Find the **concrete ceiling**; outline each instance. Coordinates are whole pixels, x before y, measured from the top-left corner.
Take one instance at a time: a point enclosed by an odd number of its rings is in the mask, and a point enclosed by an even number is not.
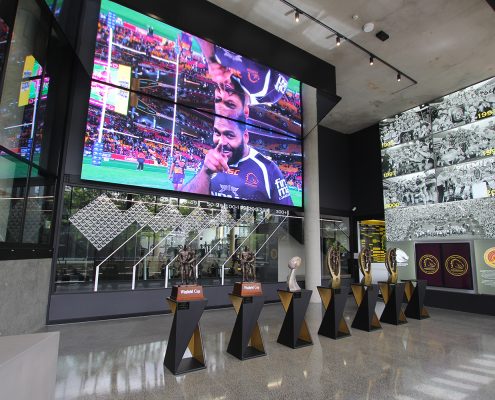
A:
[[[495,12],[485,0],[291,0],[293,4],[351,39],[418,81],[417,85],[407,88],[410,83],[405,77],[398,83],[395,72],[377,62],[369,67],[369,57],[345,41],[339,47],[335,47],[335,38],[325,39],[331,33],[301,15],[300,23],[295,23],[293,14],[284,15],[291,9],[278,0],[208,0],[240,17],[336,66],[337,80],[337,94],[342,97],[341,101],[323,121],[322,125],[344,133],[352,133],[369,126],[384,118],[448,93],[495,75]],[[383,30],[391,36],[384,43],[374,36],[379,30]],[[361,28],[367,22],[373,22],[376,28],[370,33],[364,33]],[[355,13],[360,17],[357,21],[352,18]]]

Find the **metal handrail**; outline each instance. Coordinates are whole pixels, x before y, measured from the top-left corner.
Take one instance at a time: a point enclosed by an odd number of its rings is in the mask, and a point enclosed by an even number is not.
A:
[[[94,292],[97,292],[98,285],[99,279],[99,274],[100,266],[103,264],[119,250],[133,238],[147,226],[154,219],[156,215],[153,215],[150,220],[149,220],[139,229],[131,236],[118,247],[111,253],[101,262],[96,266],[95,276],[94,287]],[[166,209],[171,207],[173,205],[169,204],[164,208]]]

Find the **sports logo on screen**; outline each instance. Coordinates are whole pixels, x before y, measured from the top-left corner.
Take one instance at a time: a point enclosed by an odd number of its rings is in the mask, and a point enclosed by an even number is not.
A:
[[[451,255],[446,259],[445,264],[445,268],[450,275],[458,277],[465,275],[468,271],[469,267],[467,260],[463,257],[459,255]]]
[[[495,268],[495,247],[490,247],[492,248],[487,249],[484,254],[484,260],[487,265],[492,268]]]
[[[436,273],[439,269],[440,264],[438,259],[434,256],[430,254],[425,254],[420,258],[419,263],[419,267],[424,274],[432,275]]]

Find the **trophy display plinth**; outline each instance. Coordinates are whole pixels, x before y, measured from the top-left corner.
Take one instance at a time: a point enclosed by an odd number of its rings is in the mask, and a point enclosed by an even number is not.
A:
[[[200,300],[204,299],[203,288],[199,285],[174,285],[172,289],[171,299],[178,301],[183,301]]]
[[[243,360],[266,355],[258,321],[259,316],[264,304],[264,296],[256,295],[244,296],[240,296],[232,292],[229,296],[236,312],[237,316],[228,346],[227,352],[241,360]]]
[[[351,286],[354,297],[358,307],[355,317],[352,324],[352,328],[363,330],[368,332],[381,329],[381,325],[375,312],[376,303],[378,298],[378,286],[375,284],[370,285],[356,284],[352,284]]]
[[[407,323],[407,319],[402,310],[402,303],[404,295],[405,285],[404,283],[400,283],[378,282],[383,298],[385,305],[383,312],[380,318],[380,322],[396,325]]]
[[[262,292],[261,283],[259,282],[237,282],[234,284],[233,293],[234,295],[244,297],[258,296],[262,296]]]
[[[429,314],[424,306],[424,301],[426,292],[427,280],[404,280],[401,282],[405,282],[405,292],[408,303],[405,310],[405,314],[408,318],[417,319],[419,320],[429,318]]]
[[[303,290],[298,291],[280,290],[277,291],[282,303],[284,309],[286,313],[277,341],[280,344],[293,348],[293,349],[311,345],[313,344],[312,339],[305,320],[305,316],[310,300],[312,294],[312,290]]]
[[[333,288],[318,286],[318,291],[322,300],[325,311],[318,333],[320,335],[334,339],[338,339],[350,336],[350,330],[343,316],[344,311],[347,298],[347,292],[339,288]]]
[[[163,364],[175,375],[182,374],[189,372],[206,368],[199,322],[208,301],[203,298],[199,300],[181,301],[171,298],[166,298],[173,313],[174,317]],[[188,358],[183,358],[188,348],[193,356]]]

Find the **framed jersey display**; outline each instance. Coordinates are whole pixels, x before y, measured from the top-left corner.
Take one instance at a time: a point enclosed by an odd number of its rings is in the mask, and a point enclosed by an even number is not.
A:
[[[100,9],[81,178],[88,180],[184,192],[287,206],[302,207],[302,111],[300,82],[285,74],[251,60],[229,50],[108,0],[103,0]]]

